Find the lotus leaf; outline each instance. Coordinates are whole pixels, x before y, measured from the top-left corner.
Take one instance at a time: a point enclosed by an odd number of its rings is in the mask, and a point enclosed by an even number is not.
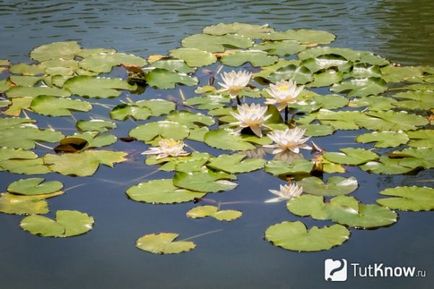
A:
[[[344,226],[335,224],[335,225],[323,227],[319,228],[315,226],[309,229],[300,221],[292,222],[286,221],[268,227],[265,233],[265,238],[274,245],[288,250],[302,252],[300,251],[310,252],[315,251],[328,250],[345,242],[349,238],[350,233]]]
[[[194,72],[196,68],[189,67],[185,62],[185,61],[178,59],[169,59],[167,60],[160,60],[152,63],[152,67],[154,68],[158,68],[185,74]]]
[[[375,147],[379,148],[396,147],[402,144],[406,144],[409,140],[408,135],[401,131],[396,132],[390,131],[384,131],[382,132],[377,132],[367,133],[357,136],[356,141],[361,143],[365,143],[376,142]]]
[[[136,86],[128,84],[126,81],[119,78],[97,78],[89,76],[77,76],[70,79],[65,82],[64,88],[69,90],[73,94],[85,97],[98,98],[106,98],[117,97],[122,93],[118,90],[132,90],[136,89]]]
[[[90,131],[105,132],[111,129],[112,129],[116,128],[116,124],[114,122],[106,120],[100,119],[93,119],[89,120],[80,120],[76,123],[76,127],[81,131]]]
[[[182,46],[188,48],[196,48],[204,51],[213,52],[223,52],[227,48],[240,48],[245,49],[250,47],[254,44],[250,38],[240,35],[231,35],[217,36],[205,34],[196,34],[187,37],[182,40]]]
[[[196,247],[195,243],[191,241],[175,241],[179,234],[173,233],[160,233],[156,234],[148,234],[143,236],[137,240],[136,247],[144,251],[156,254],[175,254],[190,251]]]
[[[48,44],[42,45],[32,50],[30,54],[31,58],[40,62],[53,59],[73,59],[74,57],[81,49],[78,43],[74,41],[68,41],[64,42],[55,42]]]
[[[114,52],[116,53],[107,53],[93,54],[86,57],[80,62],[80,67],[86,70],[95,72],[100,73],[107,73],[111,71],[114,66],[122,65],[143,67],[147,64],[146,60],[140,57],[130,54],[120,53]]]
[[[271,174],[277,176],[284,175],[288,175],[309,174],[312,170],[314,165],[311,161],[303,159],[296,159],[295,161],[289,162],[278,160],[269,161],[265,166],[265,171]]]
[[[203,171],[189,172],[176,172],[173,180],[173,184],[178,187],[183,188],[189,190],[207,193],[213,193],[221,191],[226,191],[234,189],[238,185],[235,183],[228,180],[234,180],[237,178],[233,175],[222,172],[215,172],[208,170],[201,170]]]
[[[303,187],[303,191],[309,194],[323,196],[330,196],[345,195],[351,193],[357,189],[358,185],[356,178],[352,177],[346,178],[338,176],[331,176],[327,181],[327,183],[323,182],[320,178],[316,177],[310,177],[304,178],[297,183]]]
[[[298,41],[292,40],[285,40],[283,41],[269,41],[261,43],[258,44],[253,47],[253,49],[263,50],[272,55],[276,55],[280,57],[285,57],[283,56],[295,54],[305,49],[305,46],[301,45]]]
[[[176,84],[183,84],[189,86],[193,86],[199,83],[197,77],[192,77],[187,75],[164,69],[156,68],[146,74],[145,79],[148,85],[162,89],[167,89],[174,88]]]
[[[197,67],[206,66],[212,64],[218,60],[216,58],[212,53],[195,48],[177,48],[179,49],[172,50],[170,51],[170,55],[175,58],[177,58],[185,61],[186,64],[191,67]]]
[[[212,130],[205,134],[204,139],[205,143],[212,147],[225,150],[238,151],[250,150],[256,147],[252,144],[243,140],[243,138],[235,133],[231,130],[227,129],[220,129],[216,130]]]
[[[49,142],[53,143],[58,141],[63,138],[63,133],[49,129],[41,130],[35,127],[27,126],[23,125],[23,126],[0,129],[0,146],[12,148],[32,149],[35,147],[35,143],[40,141],[43,142]]]
[[[434,210],[434,188],[411,186],[403,186],[401,187],[389,188],[384,190],[379,193],[385,196],[389,196],[391,197],[377,199],[377,203],[381,205],[392,209],[396,209],[406,211],[425,211]]]
[[[241,35],[252,38],[263,38],[270,34],[269,33],[275,31],[267,25],[255,25],[243,23],[234,22],[229,24],[224,23],[220,23],[216,25],[207,26],[203,30],[204,33],[212,35],[217,35],[236,34]]]
[[[55,197],[64,193],[60,191],[52,193],[30,196],[17,195],[8,193],[2,193],[0,196],[0,212],[7,214],[24,215],[41,214],[45,214],[49,212],[48,204],[46,199]]]
[[[100,150],[88,150],[78,153],[65,153],[60,155],[48,154],[43,157],[44,163],[48,166],[50,170],[64,175],[85,176],[89,176],[93,175],[101,164],[111,167],[116,163],[122,162],[126,160],[125,157],[127,154],[123,152],[119,152]]]
[[[226,65],[231,66],[240,66],[248,62],[253,66],[266,66],[274,64],[278,59],[278,57],[269,55],[265,52],[261,50],[236,50],[227,55],[226,55],[221,58],[221,62]]]
[[[36,97],[32,100],[30,108],[35,112],[43,115],[52,116],[68,116],[72,115],[71,111],[77,111],[86,112],[92,110],[92,105],[88,102],[75,99],[65,98],[60,98],[53,96],[48,96],[43,95]]]
[[[378,159],[378,155],[375,153],[368,150],[363,149],[359,148],[344,148],[340,149],[341,152],[324,152],[324,158],[329,161],[334,163],[346,165],[360,165],[365,163],[371,161]]]
[[[168,138],[179,140],[186,138],[189,134],[188,128],[184,125],[177,123],[179,122],[167,121],[160,121],[158,122],[153,122],[147,123],[143,125],[140,125],[131,130],[129,134],[130,136],[135,138],[144,142],[149,142],[157,137]]]
[[[267,39],[276,40],[295,40],[301,43],[306,44],[311,46],[319,44],[328,44],[335,40],[335,36],[327,31],[316,30],[304,29],[299,29],[295,30],[291,29],[284,32],[276,32],[270,33]]]
[[[409,143],[407,144],[411,147],[426,148],[434,148],[434,130],[424,129],[423,130],[411,131],[407,132],[407,134],[410,139]]]
[[[53,193],[59,191],[63,188],[63,184],[58,181],[47,181],[43,178],[29,178],[25,179],[20,179],[8,185],[7,191],[11,193],[22,195],[37,195]]]
[[[179,188],[173,185],[172,179],[162,179],[158,180],[152,180],[140,183],[129,188],[126,193],[131,200],[142,202],[154,204],[172,204],[176,203],[189,202],[198,199],[202,198],[205,194],[200,192],[192,191],[185,189]]]
[[[370,77],[372,78],[352,79],[338,84],[334,84],[331,88],[331,91],[341,93],[348,93],[348,97],[363,97],[371,95],[377,95],[382,93],[386,91],[387,89],[386,83],[380,78],[374,78]]]
[[[34,235],[45,237],[53,237],[60,238],[76,236],[84,234],[91,230],[94,223],[94,218],[83,212],[68,210],[57,210],[55,220],[39,215],[32,215],[25,218],[21,221],[20,225],[22,229]]]
[[[72,94],[71,93],[63,89],[51,87],[27,87],[17,86],[10,89],[6,92],[8,98],[26,97],[49,96],[68,97]]]
[[[242,216],[242,212],[235,210],[221,210],[217,207],[216,206],[204,205],[206,206],[201,206],[195,207],[191,209],[186,213],[187,217],[195,219],[199,218],[210,217],[211,217],[220,221],[232,221],[237,219],[241,217]]]

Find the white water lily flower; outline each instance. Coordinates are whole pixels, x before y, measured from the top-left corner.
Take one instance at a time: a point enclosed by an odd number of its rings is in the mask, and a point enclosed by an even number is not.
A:
[[[257,104],[250,104],[252,105],[246,104],[238,105],[237,108],[238,113],[230,113],[238,120],[230,125],[236,125],[240,127],[238,132],[245,128],[250,128],[256,136],[262,137],[262,132],[261,128],[264,126],[264,122],[272,116],[270,115],[265,116],[268,107]]]
[[[274,84],[270,84],[270,87],[266,91],[272,96],[266,100],[266,104],[276,105],[277,109],[280,111],[284,109],[290,104],[297,102],[297,98],[302,91],[304,86],[297,87],[296,83],[292,81],[281,81]]]
[[[217,83],[222,87],[222,91],[228,91],[231,97],[233,98],[239,94],[240,90],[241,90],[247,86],[250,81],[252,74],[252,73],[246,71],[242,71],[236,72],[237,71],[233,71],[229,72],[223,72],[222,78],[222,82]]]
[[[269,190],[270,192],[276,196],[278,197],[270,199],[269,199],[264,202],[267,203],[273,203],[292,199],[301,195],[303,191],[303,188],[294,183],[290,183],[292,184],[284,185],[280,185],[280,189],[278,190]]]
[[[186,156],[190,154],[190,153],[184,150],[184,145],[183,141],[171,139],[161,139],[159,142],[159,147],[152,147],[141,154],[146,155],[157,155],[157,159],[160,159],[168,157],[173,157]]]
[[[312,148],[305,143],[311,138],[308,137],[304,138],[305,129],[301,129],[296,127],[297,128],[283,130],[285,131],[276,130],[266,135],[275,143],[271,145],[266,145],[263,147],[275,149],[271,152],[274,154],[278,154],[286,151],[290,151],[297,154],[300,152],[300,149],[306,149],[311,150]]]

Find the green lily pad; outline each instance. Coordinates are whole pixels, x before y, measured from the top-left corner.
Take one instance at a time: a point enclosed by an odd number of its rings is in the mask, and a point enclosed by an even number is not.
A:
[[[210,156],[208,153],[193,152],[193,153],[187,156],[177,157],[170,157],[157,159],[155,155],[147,158],[145,162],[148,165],[154,165],[158,164],[162,166],[160,166],[159,170],[166,171],[175,171],[173,170],[185,172],[200,171],[205,164],[209,160]]]
[[[54,193],[45,194],[30,196],[17,195],[8,193],[2,193],[0,196],[0,212],[7,214],[24,215],[41,214],[45,214],[49,212],[48,204],[46,199],[58,196],[63,194],[62,190]]]
[[[266,66],[274,64],[278,59],[278,57],[269,55],[265,52],[261,50],[238,50],[234,51],[228,55],[226,55],[221,58],[221,62],[226,65],[231,66],[240,66],[248,62],[253,66]]]
[[[345,195],[351,193],[357,189],[358,185],[356,178],[352,177],[346,178],[338,176],[331,176],[327,181],[327,183],[323,182],[320,178],[316,177],[310,177],[304,178],[297,183],[303,187],[303,191],[309,194],[323,196],[330,196]]]
[[[50,171],[41,158],[29,159],[22,159],[19,158],[15,159],[8,159],[0,161],[0,170],[8,171],[11,173],[31,175],[40,174],[46,174],[50,172]]]
[[[35,112],[43,115],[50,116],[68,116],[72,115],[71,111],[77,111],[86,112],[92,110],[92,105],[88,102],[80,100],[67,98],[60,98],[53,96],[38,96],[32,100],[30,108]]]
[[[268,54],[275,55],[282,57],[289,55],[295,54],[305,49],[305,46],[301,45],[298,41],[292,40],[286,40],[282,41],[269,41],[257,44],[252,48],[254,49],[266,51]]]
[[[401,151],[395,151],[390,154],[389,153],[389,157],[396,158],[400,159],[401,163],[408,165],[406,166],[421,167],[427,169],[434,168],[434,149],[430,148],[408,148]]]
[[[246,155],[242,154],[238,154],[226,155],[223,154],[211,159],[207,165],[210,168],[217,170],[225,171],[225,172],[234,174],[237,173],[244,173],[256,170],[263,168],[266,160],[254,158],[245,159]]]
[[[125,157],[127,154],[123,152],[119,152],[100,150],[87,150],[79,153],[67,153],[59,155],[49,154],[45,155],[43,158],[44,163],[48,166],[50,170],[64,175],[85,176],[89,176],[93,175],[101,164],[111,167],[116,163],[122,162],[126,160]]]
[[[152,63],[152,67],[154,68],[158,68],[176,72],[186,74],[194,72],[197,69],[188,66],[185,62],[185,61],[178,59],[169,59],[165,60],[160,60]]]
[[[340,82],[343,78],[343,74],[340,72],[338,72],[333,69],[329,69],[327,70],[313,74],[313,81],[306,86],[311,87],[320,87],[329,86],[336,83]]]
[[[138,239],[136,243],[136,247],[144,251],[156,254],[175,254],[189,251],[193,250],[196,246],[194,242],[190,241],[174,241],[179,235],[175,233],[159,233],[157,234],[148,234],[143,236]]]
[[[338,196],[331,199],[330,202],[324,202],[323,196],[303,195],[288,201],[287,206],[288,210],[292,213],[299,216],[310,216],[315,219],[322,220],[331,220],[337,223],[357,228],[371,228],[387,226],[397,221],[397,214],[393,211],[375,204],[363,204],[358,202],[354,197],[344,196]]]
[[[271,73],[270,75],[266,77],[266,79],[272,82],[276,82],[284,80],[292,80],[299,84],[305,84],[310,82],[313,81],[313,76],[310,70],[306,69],[308,68],[298,66],[293,64],[288,65],[280,68]]]
[[[146,60],[140,57],[130,54],[120,53],[116,52],[114,53],[107,53],[93,54],[86,57],[80,62],[80,67],[86,70],[95,72],[100,73],[107,73],[111,71],[114,66],[122,65],[131,65],[141,67],[145,66],[148,62]]]
[[[434,210],[434,188],[411,186],[403,186],[401,187],[389,188],[384,190],[380,192],[381,195],[390,196],[389,198],[383,198],[377,199],[377,203],[381,205],[392,209],[396,209],[406,211],[427,211]]]
[[[39,215],[32,215],[25,218],[21,221],[20,226],[22,229],[34,235],[45,237],[53,237],[60,238],[76,236],[84,234],[91,230],[94,223],[94,218],[83,212],[68,210],[57,210],[55,220]]]
[[[55,42],[48,44],[42,45],[32,50],[30,54],[31,58],[40,62],[53,59],[73,59],[74,57],[81,49],[79,45],[76,41],[68,41],[64,42]]]
[[[364,97],[358,98],[351,100],[348,106],[351,107],[365,107],[369,108],[370,111],[382,111],[389,110],[395,107],[395,106],[398,101],[395,99],[389,97],[379,96],[368,96]]]
[[[0,146],[12,148],[33,149],[36,142],[48,142],[52,143],[57,142],[64,137],[62,133],[54,130],[50,129],[41,130],[36,127],[26,126],[25,125],[18,127],[13,127],[4,129],[0,129]]]
[[[167,120],[179,123],[189,128],[194,128],[198,126],[212,126],[215,122],[213,118],[202,114],[200,113],[194,113],[186,111],[176,111],[167,116]]]
[[[278,160],[273,160],[268,162],[265,166],[265,171],[275,176],[288,175],[309,174],[312,170],[314,165],[311,161],[303,159],[296,159],[295,161],[289,162]]]
[[[195,207],[191,209],[186,213],[187,217],[195,219],[199,218],[210,217],[211,217],[220,221],[232,221],[237,219],[241,217],[243,213],[237,210],[221,210],[217,207],[216,206],[204,205],[206,206],[201,206]]]
[[[106,146],[113,144],[117,141],[117,137],[111,134],[105,133],[100,133],[96,131],[86,131],[88,132],[77,133],[71,136],[70,138],[76,138],[84,140],[88,143],[86,148],[98,148]]]
[[[167,89],[174,88],[176,84],[182,84],[188,86],[193,86],[198,84],[198,78],[189,76],[187,74],[183,74],[168,70],[164,69],[156,68],[146,74],[145,79],[148,85],[162,89]]]
[[[315,226],[309,229],[300,221],[292,222],[286,221],[268,227],[265,233],[265,238],[274,245],[288,250],[302,252],[300,251],[310,252],[315,251],[328,250],[345,242],[350,237],[350,233],[343,225],[333,225],[319,228]]]
[[[21,63],[13,65],[12,65],[9,70],[11,73],[16,74],[30,76],[40,75],[44,74],[45,70],[45,68],[39,64],[32,64]]]
[[[366,163],[360,167],[362,170],[378,174],[384,174],[388,175],[399,174],[404,174],[413,171],[421,165],[417,162],[410,161],[410,163],[407,158],[402,159],[398,158],[390,158],[384,155],[380,157],[378,161],[371,161]]]
[[[250,38],[240,35],[231,35],[217,36],[205,34],[196,34],[187,37],[182,40],[182,46],[188,48],[196,48],[204,51],[213,52],[223,52],[227,48],[238,48],[245,49],[250,47],[254,44]]]
[[[186,189],[179,188],[173,185],[172,179],[163,179],[159,180],[152,180],[140,183],[129,188],[126,193],[127,193],[128,197],[135,201],[148,203],[155,204],[172,204],[176,203],[189,202],[198,199],[202,198],[205,194],[200,192],[191,191]]]
[[[334,41],[335,37],[333,34],[326,31],[306,29],[291,29],[284,32],[276,32],[270,33],[267,39],[276,40],[284,40],[286,39],[291,40],[295,40],[301,43],[311,45],[324,44],[328,44]]]
[[[215,172],[208,170],[202,170],[204,171],[188,172],[176,172],[173,180],[173,184],[178,187],[193,191],[208,193],[213,193],[221,191],[226,191],[234,189],[238,185],[235,183],[228,180],[234,180],[237,178],[233,175],[222,172]]]
[[[428,120],[424,117],[419,115],[413,114],[408,113],[403,111],[398,112],[392,111],[379,111],[377,112],[374,111],[365,113],[368,117],[363,119],[363,124],[360,120],[360,126],[372,130],[377,130],[386,131],[391,130],[395,131],[404,130],[415,130],[419,126],[423,126],[428,124]]]
[[[331,88],[331,91],[339,93],[348,93],[348,97],[363,97],[371,95],[377,95],[382,93],[386,91],[387,89],[386,83],[380,78],[364,78],[362,79],[352,79],[338,84],[334,84]]]
[[[328,125],[314,124],[310,124],[306,125],[302,125],[298,127],[305,129],[305,135],[311,137],[324,136],[333,134],[335,130],[332,126]]]
[[[49,96],[68,97],[72,94],[71,93],[63,89],[51,87],[27,87],[17,86],[10,89],[6,92],[8,98],[26,97]]]
[[[214,35],[218,35],[235,34],[242,35],[247,37],[256,38],[261,38],[266,37],[269,33],[275,31],[267,25],[255,25],[251,24],[234,22],[229,24],[225,23],[220,23],[216,25],[207,26],[203,29],[203,33]]]
[[[327,160],[334,163],[346,165],[360,165],[365,163],[371,161],[378,159],[378,155],[375,153],[368,150],[363,149],[359,148],[343,148],[339,150],[342,152],[325,152],[323,156]]]
[[[349,61],[342,57],[337,55],[324,55],[326,56],[321,56],[313,58],[310,58],[303,60],[302,65],[308,69],[313,73],[314,73],[331,68],[333,68],[337,70],[338,71],[347,71],[348,67],[352,64]]]
[[[390,131],[384,131],[382,132],[377,132],[367,133],[357,136],[356,141],[360,143],[366,143],[375,142],[375,147],[379,148],[396,147],[402,144],[406,144],[409,140],[408,135],[400,131],[396,132]]]
[[[89,76],[77,76],[70,79],[65,82],[64,88],[69,90],[73,94],[85,97],[96,98],[108,98],[117,97],[121,94],[121,90],[129,90],[131,91],[136,89],[136,86],[128,84],[128,82],[119,78],[97,78]]]
[[[11,183],[7,189],[8,192],[21,195],[36,195],[47,194],[56,192],[60,191],[63,187],[62,183],[58,181],[47,181],[43,178],[28,178],[26,179],[21,179]]]
[[[36,85],[42,78],[43,77],[37,76],[23,76],[11,75],[9,78],[9,79],[15,86],[22,87],[32,87]]]
[[[216,130],[212,130],[205,134],[204,139],[205,143],[212,147],[225,150],[238,151],[250,150],[256,147],[252,144],[244,140],[241,136],[235,134],[232,130],[226,129],[220,129]]]
[[[147,100],[143,100],[135,102],[127,103],[123,103],[116,106],[113,109],[110,113],[111,118],[117,120],[125,120],[130,117],[136,120],[145,120],[152,116],[160,116],[172,112],[176,107],[175,103],[161,99],[151,99]]]
[[[116,124],[114,122],[106,120],[100,119],[93,119],[89,120],[81,120],[77,121],[76,126],[80,131],[90,131],[105,132],[111,129],[112,129],[116,128]]]
[[[354,62],[373,65],[383,66],[388,64],[389,62],[385,59],[370,52],[366,51],[359,51],[347,48],[323,47],[316,47],[301,52],[299,55],[299,59],[304,60],[312,58],[317,58],[323,56],[329,56],[333,55],[336,56],[340,56],[349,61]]]
[[[385,81],[390,82],[399,82],[416,80],[416,81],[421,78],[423,74],[423,70],[419,67],[409,66],[396,66],[388,65],[390,66],[383,67],[381,70],[382,76]]]
[[[179,49],[171,50],[170,52],[170,56],[183,60],[184,60],[187,65],[191,67],[197,67],[206,66],[214,63],[218,60],[217,59],[212,53],[195,48],[177,48]]]
[[[142,141],[147,142],[151,141],[157,137],[177,139],[175,140],[181,140],[185,138],[189,135],[189,129],[184,125],[171,121],[160,121],[158,122],[153,122],[147,123],[143,125],[138,126],[131,130],[129,134],[130,136]]]
[[[425,148],[434,148],[434,130],[424,129],[423,130],[411,131],[407,132],[407,134],[410,139],[408,146],[412,147]]]
[[[408,91],[404,92],[401,92],[393,95],[393,97],[399,100],[393,104],[397,107],[410,110],[429,110],[434,108],[434,91]]]

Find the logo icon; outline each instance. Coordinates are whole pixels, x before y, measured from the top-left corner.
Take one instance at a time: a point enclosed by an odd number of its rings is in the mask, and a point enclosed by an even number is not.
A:
[[[324,277],[326,281],[346,281],[347,279],[347,260],[345,259],[339,259],[335,260],[331,259],[326,259],[324,262]]]

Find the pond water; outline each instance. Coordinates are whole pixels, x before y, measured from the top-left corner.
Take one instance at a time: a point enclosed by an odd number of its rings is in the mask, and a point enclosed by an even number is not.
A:
[[[0,215],[0,266],[1,288],[16,289],[45,288],[80,289],[153,288],[175,289],[182,288],[299,288],[433,288],[434,213],[399,212],[399,221],[391,227],[374,230],[351,230],[350,241],[329,251],[314,253],[298,253],[282,250],[263,240],[263,233],[269,225],[285,220],[298,220],[281,204],[263,204],[270,196],[268,189],[277,187],[283,182],[261,171],[239,175],[238,186],[235,190],[214,196],[215,200],[240,202],[230,207],[243,211],[243,218],[232,223],[222,223],[207,219],[193,221],[184,215],[194,204],[155,206],[130,201],[124,191],[144,176],[152,174],[151,178],[162,178],[170,175],[143,164],[141,153],[145,148],[144,144],[118,142],[110,148],[130,153],[130,160],[113,168],[101,167],[93,177],[75,178],[49,174],[48,178],[61,180],[66,188],[84,184],[49,202],[51,210],[68,209],[87,212],[95,218],[97,224],[90,233],[76,238],[64,239],[37,238],[19,229],[20,216]],[[222,22],[268,23],[277,29],[306,28],[326,30],[338,36],[333,46],[372,51],[398,63],[409,65],[434,65],[434,2],[430,0],[402,1],[230,1],[108,1],[0,1],[0,58],[16,62],[28,59],[27,53],[35,46],[54,41],[77,40],[85,47],[110,47],[145,57],[150,54],[164,53],[178,46],[181,39],[190,34],[199,33],[204,26]],[[327,283],[322,276],[325,258],[345,258],[349,261],[363,264],[382,263],[395,266],[416,266],[427,271],[427,278],[350,278],[346,283]],[[353,194],[363,202],[373,203],[384,188],[402,185],[432,185],[433,171],[426,170],[416,175],[390,176],[368,174],[352,166],[344,176],[356,176],[361,187]],[[163,231],[178,232],[185,237],[211,232],[195,239],[198,248],[189,253],[166,256],[147,254],[135,248],[135,240],[144,234]],[[314,140],[326,150],[335,151],[344,146],[355,146],[353,131]],[[158,91],[149,88],[143,96],[132,96],[137,100],[148,96],[178,98],[178,90]],[[117,123],[116,136],[126,136],[136,123],[128,121]],[[53,127],[70,134],[75,122],[63,117]],[[1,172],[0,177],[2,191],[11,182],[23,176]],[[92,111],[92,116],[107,117],[107,110],[98,107]],[[330,223],[303,218],[303,222],[310,226]],[[190,143],[195,149],[212,151],[204,144]],[[38,117],[38,122],[42,128],[49,118]],[[183,88],[185,95],[193,95],[192,89]],[[120,100],[105,100],[100,103],[114,104]],[[76,119],[86,118],[86,114],[76,113]],[[46,153],[40,147],[36,153]]]

